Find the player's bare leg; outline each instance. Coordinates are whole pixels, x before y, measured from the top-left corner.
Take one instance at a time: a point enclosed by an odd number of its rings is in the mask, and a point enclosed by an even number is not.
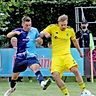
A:
[[[69,93],[67,88],[65,84],[61,78],[60,79],[60,74],[57,72],[53,72],[52,74],[54,79],[56,82],[56,83],[61,90],[63,92],[64,96],[69,96]]]
[[[75,74],[76,78],[77,81],[80,87],[80,88],[82,92],[85,88],[85,83],[83,81],[82,76],[81,76],[77,67],[72,67],[71,69],[71,73],[72,72]]]
[[[5,92],[4,96],[10,96],[11,94],[12,93],[16,90],[15,85],[16,85],[16,81],[19,75],[19,73],[13,73],[12,78],[10,84],[10,88]]]
[[[44,81],[44,79],[40,71],[40,65],[38,64],[34,64],[29,67],[32,69],[36,76],[38,81],[39,81],[40,84],[44,91],[45,90],[46,90],[49,85],[50,85],[51,81],[51,79],[49,77],[48,79]]]
[[[82,76],[81,76],[77,67],[72,67],[71,69],[71,73],[72,72],[75,74],[76,78],[77,81],[80,87],[82,93],[84,93],[82,92],[86,90],[85,83],[83,81]],[[94,96],[92,93],[91,96]]]

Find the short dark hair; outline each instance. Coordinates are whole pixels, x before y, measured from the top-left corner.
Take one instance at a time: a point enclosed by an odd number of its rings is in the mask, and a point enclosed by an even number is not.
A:
[[[88,23],[87,20],[82,20],[81,24],[82,23],[83,24],[87,24]]]
[[[22,18],[22,22],[27,22],[31,21],[31,18],[29,16],[25,16]]]

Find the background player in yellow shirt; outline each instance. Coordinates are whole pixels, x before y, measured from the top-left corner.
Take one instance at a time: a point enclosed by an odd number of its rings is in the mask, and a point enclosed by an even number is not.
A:
[[[80,57],[83,57],[83,55],[81,51],[80,52],[80,48],[75,36],[75,33],[73,28],[67,26],[68,22],[68,16],[64,14],[65,15],[61,15],[58,19],[58,24],[52,24],[46,27],[40,34],[41,37],[44,37],[45,35],[46,38],[51,37],[52,41],[52,61],[51,72],[53,76],[54,80],[55,78],[56,83],[61,90],[63,92],[64,96],[69,96],[69,92],[65,84],[61,78],[62,78],[62,75],[64,71],[66,71],[73,72],[76,77],[76,79],[80,87],[81,91],[81,92],[85,90],[85,85],[81,76],[78,69],[78,65],[74,59],[73,58],[70,51],[71,39],[74,45],[77,49],[80,55]]]

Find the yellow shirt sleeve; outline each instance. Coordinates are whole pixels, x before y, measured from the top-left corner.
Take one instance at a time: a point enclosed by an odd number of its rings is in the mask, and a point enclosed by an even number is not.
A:
[[[71,32],[71,40],[76,39],[76,37],[74,29],[72,27]]]
[[[48,32],[50,35],[52,31],[51,32],[52,26],[54,24],[52,24],[48,26],[42,31],[44,32]]]

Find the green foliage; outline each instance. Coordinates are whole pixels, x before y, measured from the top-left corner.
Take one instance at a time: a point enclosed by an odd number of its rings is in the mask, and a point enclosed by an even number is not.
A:
[[[0,20],[0,34],[7,34],[10,31],[14,28],[21,26],[21,18],[25,15],[29,15],[33,20],[33,26],[39,27],[37,28],[40,30],[41,30],[49,24],[52,23],[56,22],[59,15],[62,14],[68,14],[69,18],[70,18],[69,20],[69,24],[71,24],[75,29],[75,24],[72,24],[75,23],[74,18],[75,15],[74,10],[75,6],[88,6],[93,4],[94,3],[90,0],[16,0],[18,1],[14,0],[10,0],[7,2],[3,2],[3,0],[0,3],[0,14],[1,12],[0,17],[1,17]],[[71,23],[72,21],[73,23]],[[4,15],[1,15],[2,14]],[[3,33],[2,32],[3,30]]]
[[[40,31],[45,28],[48,24],[53,23],[57,23],[57,19],[59,15],[63,14],[67,14],[69,17],[69,25],[73,27],[74,29],[75,27],[75,7],[80,6],[94,6],[96,5],[96,1],[95,0],[91,1],[93,0],[10,0],[6,2],[5,1],[7,0],[1,0],[0,3],[0,32],[1,36],[3,34],[5,35],[13,29],[21,26],[21,18],[25,15],[27,15],[31,17],[32,18],[32,22],[33,26],[38,28],[39,30]],[[91,17],[92,16],[95,20],[96,18],[96,14],[92,14],[92,12],[90,15],[90,11],[86,13],[88,14],[87,19],[90,19]]]
[[[5,48],[9,46],[9,42],[7,42],[7,39],[5,35],[0,35],[0,48],[3,48],[1,47]]]

